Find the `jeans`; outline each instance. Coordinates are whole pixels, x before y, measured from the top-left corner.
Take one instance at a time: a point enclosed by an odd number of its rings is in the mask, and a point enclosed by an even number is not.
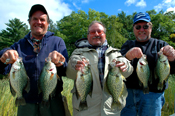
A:
[[[165,102],[164,93],[165,92],[159,93],[149,92],[148,94],[144,94],[142,90],[131,89],[127,89],[128,91],[128,95],[126,99],[126,105],[121,112],[121,116],[161,116],[161,110]]]

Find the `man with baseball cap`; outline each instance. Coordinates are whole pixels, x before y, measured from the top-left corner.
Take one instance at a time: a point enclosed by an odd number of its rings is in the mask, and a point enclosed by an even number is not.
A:
[[[153,38],[151,38],[152,26],[151,19],[148,13],[139,12],[134,16],[133,25],[133,30],[136,40],[129,40],[124,43],[122,47],[120,52],[129,60],[130,60],[132,65],[134,69],[133,73],[126,80],[126,84],[128,92],[128,96],[126,99],[126,105],[122,111],[120,116],[161,116],[161,110],[165,101],[164,95],[164,91],[168,84],[164,83],[163,88],[164,89],[159,89],[157,88],[159,80],[155,78],[154,71],[158,57],[158,56],[157,52],[162,51],[164,55],[166,55],[169,61],[171,69],[171,73],[173,73],[172,68],[174,68],[175,67],[174,62],[175,64],[175,52],[174,48],[167,43],[161,40]],[[145,54],[146,56],[151,74],[152,79],[148,84],[148,89],[143,90],[143,86],[140,86],[140,81],[138,77],[136,72],[137,64],[138,60]]]
[[[18,106],[18,111],[17,116],[65,116],[65,112],[63,103],[62,98],[61,92],[63,88],[62,76],[65,76],[66,66],[67,68],[68,55],[66,47],[64,42],[62,38],[56,36],[55,37],[53,32],[51,32],[47,31],[49,24],[49,17],[48,13],[43,5],[39,4],[34,4],[31,8],[29,12],[28,19],[30,26],[31,32],[30,32],[22,39],[21,39],[8,48],[4,48],[4,49],[0,51],[0,72],[4,74],[10,73],[8,69],[12,68],[11,67],[11,63],[12,64],[16,61],[18,57],[22,57],[22,60],[27,74],[30,80],[30,91],[26,92],[28,91],[23,90],[23,96],[24,100],[15,104]],[[56,65],[57,73],[57,74],[60,78],[57,82],[57,86],[53,92],[49,97],[48,101],[44,101],[43,98],[42,100],[44,92],[41,91],[41,87],[39,85],[39,79],[47,57],[51,57],[51,61]],[[40,90],[41,92],[38,91]]]

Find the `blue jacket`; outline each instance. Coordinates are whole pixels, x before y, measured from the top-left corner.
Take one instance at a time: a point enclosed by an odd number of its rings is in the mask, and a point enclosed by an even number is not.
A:
[[[41,43],[42,45],[40,52],[38,54],[34,52],[33,53],[33,48],[32,43],[30,39],[30,32],[22,39],[15,43],[10,47],[8,48],[4,48],[4,49],[0,51],[0,58],[4,52],[9,49],[12,49],[17,51],[19,55],[19,57],[22,57],[23,59],[23,63],[25,67],[27,74],[30,79],[30,90],[28,94],[26,91],[23,91],[23,95],[27,103],[36,103],[41,102],[42,98],[42,94],[38,94],[38,79],[42,69],[45,63],[45,58],[48,57],[49,53],[55,50],[62,54],[65,58],[66,60],[63,66],[59,67],[57,67],[57,72],[60,78],[65,75],[68,59],[68,55],[66,47],[64,42],[62,38],[55,36],[54,37],[54,33],[48,31],[43,38]],[[0,60],[0,74],[8,74],[10,70],[12,64],[8,65],[3,64]],[[56,93],[60,93],[63,89],[62,84],[63,86],[62,78],[61,81],[58,81],[56,91]]]

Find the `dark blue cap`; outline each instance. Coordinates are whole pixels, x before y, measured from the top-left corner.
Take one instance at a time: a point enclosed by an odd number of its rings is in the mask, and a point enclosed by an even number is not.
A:
[[[47,12],[44,6],[40,4],[36,4],[32,6],[29,12],[28,18],[29,17],[30,18],[33,14],[33,13],[37,11],[41,11],[45,13],[45,15],[46,13],[48,17],[49,17]]]
[[[150,22],[151,20],[151,19],[148,13],[146,13],[141,12],[137,13],[134,17],[133,24],[135,24],[137,22],[143,20],[141,21]]]

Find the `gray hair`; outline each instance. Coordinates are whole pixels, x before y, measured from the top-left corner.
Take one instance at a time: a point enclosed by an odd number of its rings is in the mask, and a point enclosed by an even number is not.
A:
[[[87,32],[89,35],[89,29],[93,24],[97,23],[103,26],[104,30],[104,33],[106,33],[106,28],[104,24],[102,22],[98,21],[94,20],[96,21],[92,21],[88,28],[88,32]]]

